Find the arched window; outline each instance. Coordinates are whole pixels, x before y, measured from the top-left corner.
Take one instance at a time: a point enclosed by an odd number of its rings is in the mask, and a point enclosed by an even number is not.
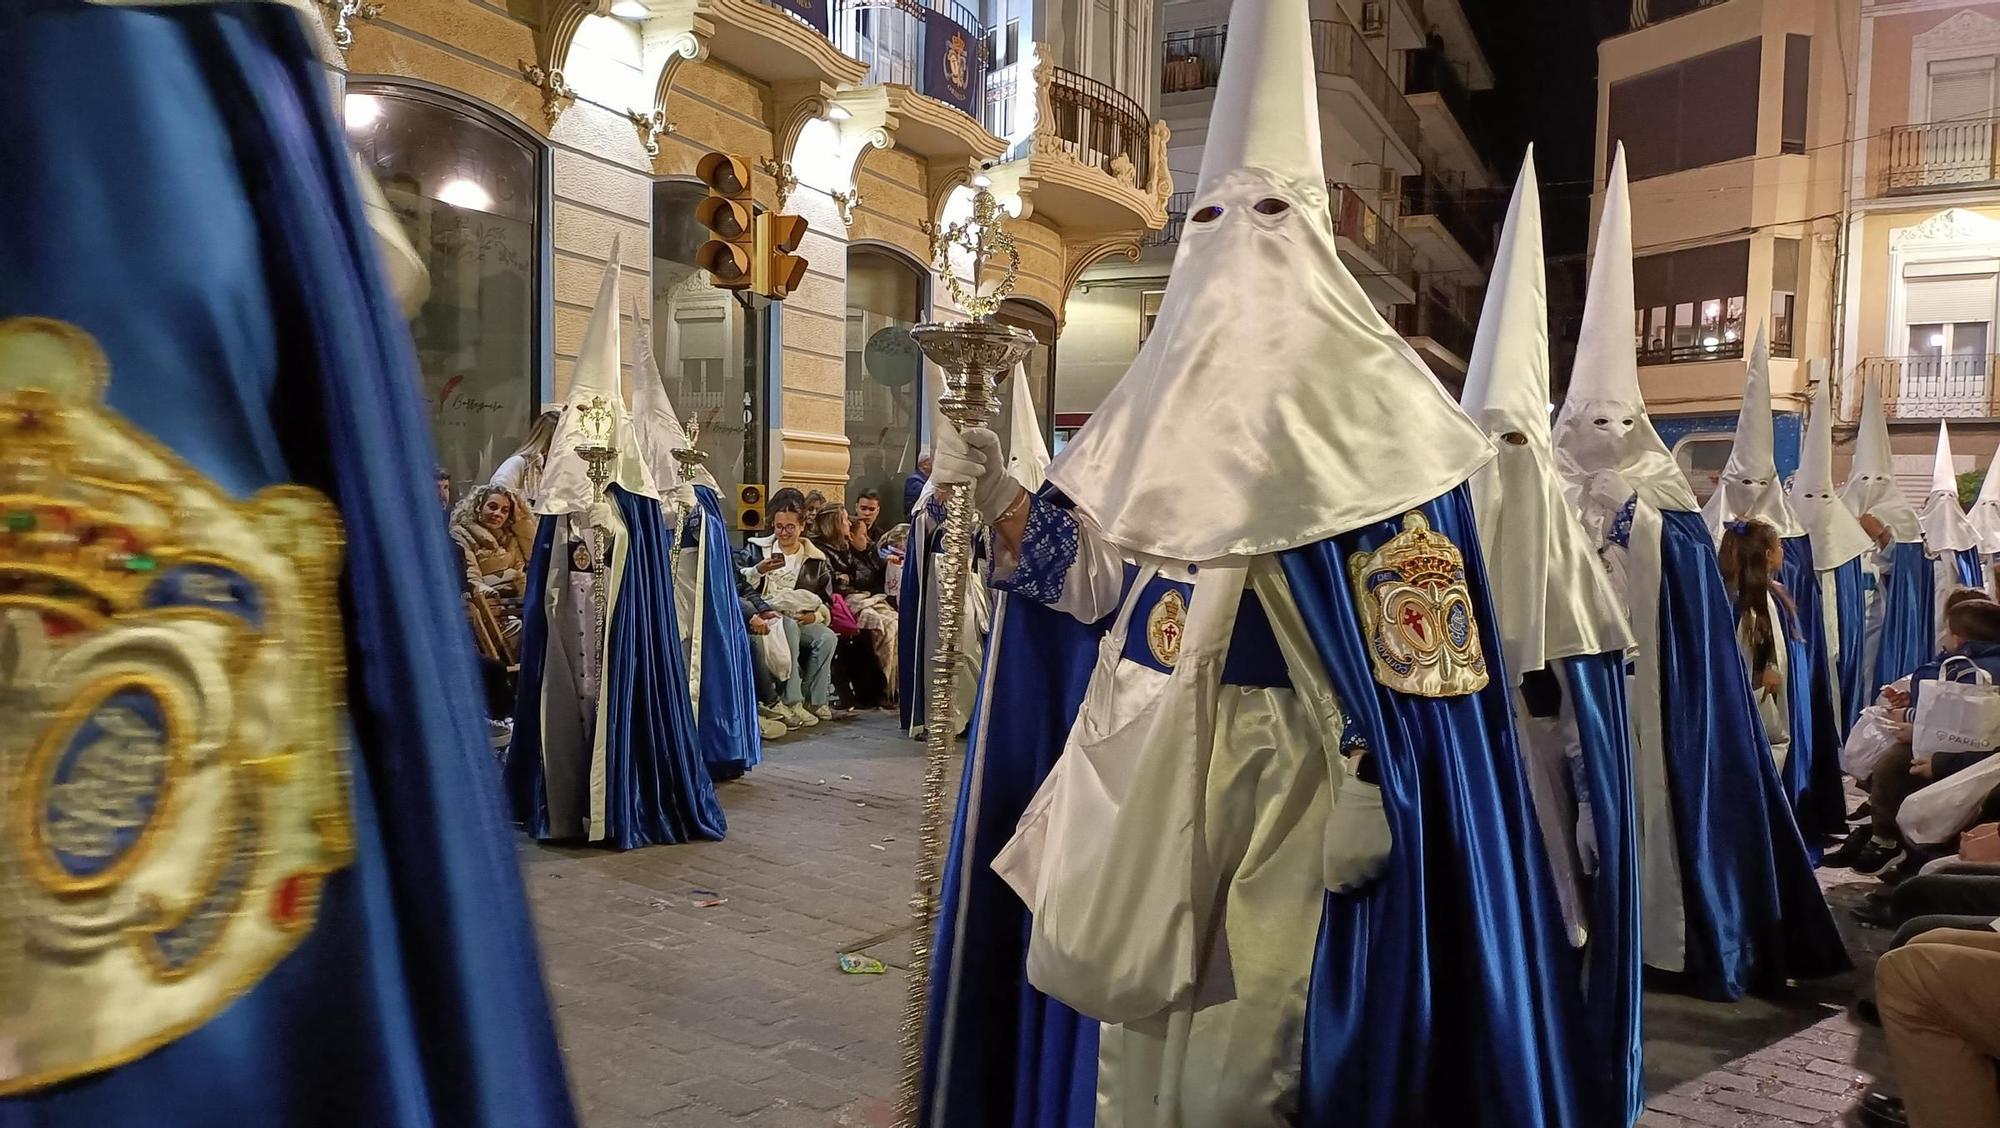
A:
[[[925,399],[923,357],[910,332],[928,305],[929,272],[904,257],[882,249],[857,244],[848,250],[845,415],[850,458],[848,496],[870,487],[881,493],[884,528],[906,517],[903,482],[916,465],[922,439],[920,415]]]
[[[348,83],[345,105],[347,137],[378,181],[429,273],[430,295],[411,323],[425,396],[429,403],[440,461],[458,491],[487,480],[494,468],[523,443],[541,402],[544,149],[533,137],[490,111],[426,88],[356,79]]]

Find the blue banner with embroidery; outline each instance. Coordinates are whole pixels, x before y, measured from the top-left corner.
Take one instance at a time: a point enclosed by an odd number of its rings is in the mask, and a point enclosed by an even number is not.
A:
[[[0,1095],[24,1092],[125,1062],[198,1028],[259,981],[311,931],[323,878],[348,862],[353,849],[342,735],[342,653],[335,586],[340,564],[340,524],[327,500],[306,488],[276,486],[239,503],[101,403],[108,367],[94,340],[67,323],[23,317],[0,323],[0,715],[0,794],[6,805],[0,870]]]
[[[1402,531],[1371,553],[1353,553],[1349,569],[1376,680],[1392,690],[1425,697],[1457,696],[1477,692],[1488,684],[1488,672],[1468,589],[1463,555],[1448,537],[1434,531],[1420,512],[1405,514]]]

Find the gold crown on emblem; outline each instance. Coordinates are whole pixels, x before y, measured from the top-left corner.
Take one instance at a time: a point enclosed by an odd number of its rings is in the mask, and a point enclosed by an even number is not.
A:
[[[1434,532],[1420,513],[1412,512],[1406,515],[1403,533],[1384,546],[1376,558],[1377,565],[1394,571],[1409,583],[1428,588],[1447,585],[1460,579],[1463,571],[1463,556],[1450,540]]]

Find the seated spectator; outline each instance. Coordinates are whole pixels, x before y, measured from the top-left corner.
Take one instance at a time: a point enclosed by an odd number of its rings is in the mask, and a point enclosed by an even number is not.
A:
[[[739,601],[751,642],[752,665],[760,733],[766,740],[782,738],[794,727],[810,727],[819,721],[808,712],[802,718],[791,720],[785,707],[787,696],[802,700],[800,688],[803,682],[801,665],[823,665],[825,656],[814,651],[824,649],[817,640],[809,647],[801,640],[797,624],[787,619],[760,598],[746,594],[739,577]],[[764,641],[775,633],[787,647],[787,678],[774,678]]]
[[[881,592],[886,569],[880,557],[866,546],[857,549],[845,509],[835,506],[822,510],[814,522],[813,539],[832,565],[834,592],[854,619],[851,632],[844,636],[835,655],[834,684],[847,708],[879,709],[887,699],[887,686],[893,683],[897,624],[895,612]]]
[[[1872,1091],[1863,1102],[1863,1124],[1906,1124],[1924,1128],[1989,1128],[2000,1123],[2000,1088],[1995,1085],[1995,1059],[2000,1056],[2000,933],[1989,926],[1969,929],[1947,928],[1929,930],[1882,956],[1877,966],[1878,1006],[1896,1078],[1903,1094],[1901,1102]]]
[[[919,496],[929,479],[933,466],[933,455],[928,451],[924,451],[918,458],[915,470],[904,479],[904,492],[905,514],[914,514]]]
[[[1837,850],[1827,856],[1825,865],[1849,867],[1863,874],[1877,873],[1902,852],[1902,846],[1896,820],[1905,799],[1921,787],[1982,760],[1993,750],[1940,755],[1923,764],[1917,764],[1907,738],[1878,761],[1868,781],[1871,825],[1855,832]],[[1954,593],[1946,599],[1945,628],[1939,639],[1943,652],[1938,660],[1921,667],[1911,675],[1907,693],[1886,686],[1882,700],[1905,725],[1913,719],[1924,683],[1939,680],[1943,659],[1962,656],[2000,680],[2000,607],[1978,590],[1967,588]]]
[[[488,597],[495,603],[510,639],[519,632],[522,601],[526,595],[527,573],[538,522],[522,497],[504,486],[488,485],[475,488],[453,508],[449,533],[462,554],[468,590]]]
[[[770,512],[771,536],[750,538],[738,556],[740,594],[782,614],[788,642],[796,635],[792,676],[782,688],[780,712],[785,723],[802,728],[831,718],[831,665],[837,640],[830,626],[830,609],[833,592],[831,567],[824,553],[803,537],[803,517],[796,503],[788,499],[774,503]]]
[[[449,471],[442,467],[438,467],[436,473],[436,483],[441,507],[448,516],[453,506],[453,484]]]
[[[809,530],[812,526],[819,514],[827,505],[827,499],[821,491],[815,489],[805,494],[802,506],[802,515]]]
[[[869,488],[861,491],[855,498],[851,532],[855,547],[873,549],[877,546],[879,536],[876,527],[881,511],[880,495],[877,490]]]
[[[885,567],[884,592],[900,613],[901,607],[901,582],[904,558],[910,533],[910,524],[904,523],[893,527],[878,538],[876,552],[883,559]]]

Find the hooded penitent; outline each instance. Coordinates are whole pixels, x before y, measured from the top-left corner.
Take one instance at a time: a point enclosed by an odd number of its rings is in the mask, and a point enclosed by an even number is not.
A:
[[[1745,390],[1730,454],[1712,496],[1703,511],[1712,534],[1720,539],[1725,523],[1738,520],[1757,520],[1775,527],[1783,539],[1804,535],[1804,530],[1792,508],[1777,471],[1775,459],[1767,334],[1761,326],[1747,364]]]
[[[1496,442],[1497,456],[1470,480],[1471,491],[1508,670],[1523,687],[1517,710],[1530,789],[1572,938],[1587,938],[1587,976],[1582,985],[1596,1063],[1625,1123],[1643,1106],[1639,1032],[1640,936],[1629,735],[1623,674],[1631,633],[1587,532],[1564,498],[1550,434],[1546,287],[1538,187],[1530,148],[1509,207],[1460,403]]]
[[[1705,997],[1731,999],[1758,987],[1839,971],[1847,962],[1791,813],[1737,648],[1735,616],[1722,583],[1713,540],[1683,475],[1651,423],[1641,394],[1634,347],[1631,218],[1623,147],[1613,159],[1593,256],[1575,370],[1554,433],[1565,483],[1607,560],[1617,564],[1637,646],[1630,686],[1646,964],[1680,976],[1687,990]],[[1730,790],[1709,786],[1717,777],[1738,781]]]
[[[543,520],[529,574],[513,739],[507,758],[507,779],[515,817],[536,838],[576,837],[621,848],[722,837],[726,825],[699,747],[673,589],[671,540],[652,474],[621,392],[618,240],[614,240],[535,502]],[[606,451],[602,495],[590,478],[590,452]]]
[[[1268,27],[1259,10],[1232,13],[1230,41],[1264,49],[1255,81],[1219,81],[1196,190],[1155,329],[1089,423],[1054,459],[1047,477],[1114,542],[1131,552],[1192,561],[1294,548],[1401,512],[1454,488],[1492,455],[1489,446],[1402,338],[1383,319],[1338,257],[1323,165],[1310,36],[1281,17],[1282,39],[1258,44]]]
[[[1875,592],[1868,605],[1865,668],[1869,681],[1861,697],[1864,702],[1872,700],[1881,687],[1908,675],[1932,656],[1935,640],[1940,576],[1946,574],[1936,567],[1923,544],[1923,523],[1896,481],[1880,387],[1864,383],[1861,421],[1849,476],[1841,498],[1858,519],[1874,518],[1887,529],[1887,543],[1868,555],[1867,564],[1875,574]]]
[[[1866,703],[1866,598],[1863,557],[1873,551],[1874,545],[1835,489],[1832,474],[1832,416],[1825,379],[1817,379],[1799,465],[1788,492],[1794,511],[1807,533],[1819,586],[1831,667],[1836,675],[1833,686],[1839,733],[1843,739]]]
[[[1010,470],[1025,488],[1031,491],[1039,490],[1046,478],[1051,456],[1042,432],[1024,367],[1018,364],[1009,383],[1011,397]]]
[[[1968,514],[1968,519],[1979,536],[1981,551],[1990,557],[2000,553],[2000,448],[1997,447],[1993,462],[1989,465],[1973,507]]]
[[[1960,505],[1954,457],[1947,423],[1940,421],[1934,457],[1932,478],[1927,499],[1919,518],[1926,549],[1935,555],[1978,548],[1981,540]]]
[[[1887,425],[1879,387],[1872,384],[1864,387],[1861,421],[1856,435],[1854,456],[1847,481],[1841,491],[1842,499],[1857,518],[1873,516],[1888,528],[1897,543],[1919,543],[1923,538],[1923,529],[1918,514],[1896,481]]]

